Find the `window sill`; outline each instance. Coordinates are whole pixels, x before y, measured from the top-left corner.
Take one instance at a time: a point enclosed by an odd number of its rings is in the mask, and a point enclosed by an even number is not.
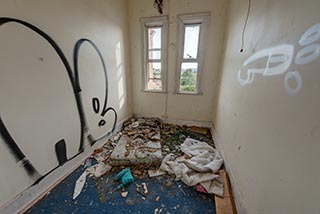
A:
[[[193,92],[195,93],[189,92],[191,93],[185,92],[173,92],[173,94],[178,95],[203,95],[203,93],[201,92]]]
[[[147,93],[154,93],[163,94],[167,94],[167,92],[166,91],[154,90],[147,90],[141,89],[143,90],[139,90],[142,92]]]

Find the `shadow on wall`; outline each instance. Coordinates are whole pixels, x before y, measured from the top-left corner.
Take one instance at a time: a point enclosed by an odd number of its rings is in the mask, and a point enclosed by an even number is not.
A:
[[[107,69],[102,55],[95,43],[89,39],[83,38],[79,39],[76,43],[73,52],[73,58],[74,70],[73,70],[64,54],[60,48],[51,37],[38,28],[24,21],[16,19],[4,17],[0,17],[0,26],[11,23],[12,24],[17,24],[25,27],[43,38],[54,50],[63,64],[65,69],[67,72],[68,79],[74,94],[75,99],[80,122],[80,140],[78,149],[78,153],[74,154],[74,156],[68,159],[67,156],[67,151],[65,139],[58,141],[55,145],[55,151],[59,165],[63,165],[67,161],[73,158],[79,154],[84,150],[84,142],[87,138],[91,146],[98,140],[106,136],[106,132],[102,137],[96,138],[93,137],[90,131],[83,106],[84,106],[82,98],[80,81],[79,68],[78,66],[79,60],[78,61],[80,51],[83,44],[86,43],[93,47],[99,57],[103,69],[105,85],[105,93],[104,99],[100,99],[97,97],[92,97],[92,108],[94,113],[100,117],[97,126],[101,127],[105,126],[107,122],[104,118],[110,113],[114,115],[113,127],[112,131],[113,131],[117,122],[117,111],[112,107],[108,107],[107,100],[108,102],[108,82]],[[10,151],[16,160],[30,177],[36,180],[35,184],[55,169],[53,169],[44,175],[41,175],[22,150],[18,142],[14,141],[14,136],[10,133],[17,133],[11,130],[13,129],[8,129],[4,120],[4,116],[0,111],[0,134]],[[124,95],[123,88],[123,80],[122,82],[122,96],[119,90],[120,101]],[[50,147],[49,150],[54,147]]]

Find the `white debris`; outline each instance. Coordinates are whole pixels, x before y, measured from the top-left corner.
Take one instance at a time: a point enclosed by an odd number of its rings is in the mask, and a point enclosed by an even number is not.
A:
[[[154,210],[154,214],[160,214],[163,210],[163,208],[159,208],[161,209],[157,208]]]
[[[160,176],[166,174],[166,172],[160,169],[155,169],[157,170],[151,169],[147,171],[149,172],[148,173],[149,177],[153,177]]]
[[[125,192],[121,192],[121,197],[126,198],[128,194],[128,192],[126,190]]]
[[[132,128],[137,128],[139,126],[139,122],[133,122],[131,125]]]
[[[73,198],[74,199],[76,199],[81,192],[83,188],[86,181],[87,172],[85,171],[84,171],[81,176],[77,179],[74,191]]]
[[[147,194],[148,193],[148,189],[146,183],[142,182],[144,183],[141,184],[144,190],[144,193]]]
[[[105,173],[110,171],[112,167],[112,166],[108,165],[110,164],[99,163],[97,164],[96,164],[88,168],[87,171],[88,173],[96,177],[97,178],[99,178],[105,174]]]
[[[194,186],[199,183],[205,188],[208,193],[213,193],[223,197],[223,184],[220,180],[219,175],[214,174],[217,173],[223,163],[222,157],[219,152],[205,142],[201,142],[190,138],[187,138],[181,146],[181,151],[191,158],[177,157],[173,154],[168,154],[163,160],[160,169],[164,170],[171,174],[175,174],[177,179],[181,179],[186,185],[190,186]]]
[[[120,138],[122,134],[121,132],[120,132],[116,134],[113,138],[114,141],[118,141]]]

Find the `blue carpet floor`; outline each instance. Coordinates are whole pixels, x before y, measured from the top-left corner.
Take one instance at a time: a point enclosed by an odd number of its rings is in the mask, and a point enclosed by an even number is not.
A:
[[[215,208],[213,196],[197,192],[194,188],[189,187],[178,181],[175,181],[167,175],[153,178],[137,179],[127,187],[128,195],[125,199],[120,196],[120,191],[112,192],[118,185],[114,180],[115,175],[120,170],[116,170],[110,174],[106,175],[99,179],[95,179],[87,177],[87,181],[80,195],[74,200],[72,200],[75,182],[85,169],[81,166],[71,174],[33,207],[27,213],[33,214],[40,213],[74,214],[87,213],[91,214],[100,213],[162,213],[166,214],[183,213],[203,214],[210,213],[215,214]],[[136,192],[136,184],[140,184],[143,182],[147,183],[149,193],[144,201],[141,195]],[[156,201],[157,196],[160,196],[160,200]]]

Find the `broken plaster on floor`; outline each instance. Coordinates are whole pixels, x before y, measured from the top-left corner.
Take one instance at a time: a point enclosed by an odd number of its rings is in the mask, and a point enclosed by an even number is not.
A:
[[[211,145],[213,144],[210,132],[207,128],[188,127],[162,123],[157,121],[150,120],[149,124],[151,124],[151,130],[145,129],[143,133],[138,133],[130,132],[130,128],[137,129],[141,123],[142,124],[145,119],[137,119],[133,118],[125,122],[122,131],[118,133],[102,147],[96,150],[95,151],[92,156],[100,164],[108,165],[112,156],[111,153],[119,145],[121,138],[125,138],[128,134],[130,142],[130,137],[144,139],[145,137],[146,145],[150,146],[150,138],[161,145],[154,146],[156,147],[152,149],[157,149],[165,155],[171,152],[178,154],[181,154],[180,146],[188,136],[207,142]],[[99,196],[100,203],[106,203],[108,200],[108,194],[112,194],[112,191],[108,193],[105,192],[102,187],[105,183],[111,183],[112,179],[108,177],[104,182],[104,176],[98,180],[92,172],[93,179],[96,183],[95,188]],[[140,179],[146,179],[148,175],[146,170],[155,170],[158,168],[150,167],[150,163],[145,164],[141,163],[131,167],[134,177]],[[119,170],[119,167],[114,167],[106,172],[108,174]],[[185,196],[186,194],[183,189],[179,191]],[[131,196],[129,195],[133,193],[128,192],[125,197]],[[148,200],[148,197],[143,196],[144,200]],[[125,127],[131,126],[131,127],[125,131]],[[158,196],[154,199],[160,200],[160,196]],[[159,132],[152,133],[155,129]],[[160,177],[166,177],[165,175]],[[151,133],[150,137],[148,134]]]

